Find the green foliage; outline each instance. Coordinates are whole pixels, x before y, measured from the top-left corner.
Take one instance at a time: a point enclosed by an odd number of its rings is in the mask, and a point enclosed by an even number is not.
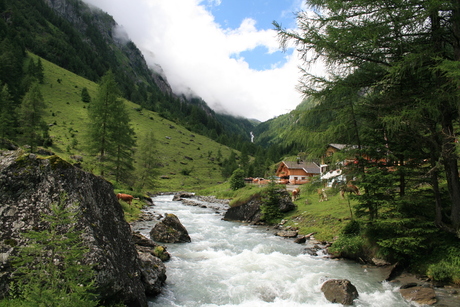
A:
[[[245,186],[244,177],[244,171],[241,169],[236,169],[233,173],[230,179],[230,188],[233,190],[237,190],[244,187]]]
[[[279,221],[283,216],[279,209],[280,197],[280,188],[274,181],[270,181],[268,187],[263,190],[262,195],[262,203],[261,207],[262,217],[263,220],[269,223],[275,223]]]
[[[329,249],[330,253],[341,257],[345,257],[351,259],[355,259],[357,260],[363,257],[366,253],[366,247],[367,243],[363,237],[359,235],[342,235],[337,239]]]
[[[23,234],[29,241],[28,245],[20,247],[18,255],[13,258],[13,265],[16,269],[14,282],[12,287],[15,306],[97,306],[94,284],[94,273],[91,266],[83,263],[84,255],[90,250],[82,244],[82,232],[75,229],[76,217],[75,208],[65,208],[65,200],[63,196],[60,202],[51,205],[51,213],[43,216],[43,221],[46,222],[48,228],[40,231],[33,231]]]
[[[443,282],[451,282],[460,285],[460,246],[458,244],[444,248],[440,247],[440,251],[444,253],[442,260],[430,265],[427,270],[427,275],[431,278],[436,281]]]
[[[14,108],[13,102],[13,98],[9,90],[8,85],[4,85],[0,93],[0,138],[11,138],[15,136],[15,127],[14,123],[16,118],[16,112]]]
[[[136,186],[138,190],[143,190],[144,188],[151,189],[155,187],[155,179],[158,175],[158,161],[157,156],[158,152],[155,150],[156,140],[153,132],[149,130],[142,140],[139,142],[139,146],[135,156],[137,162],[136,179]]]
[[[119,97],[119,92],[118,87],[112,72],[108,71],[101,80],[96,98],[88,109],[89,124],[88,135],[88,150],[97,156],[97,161],[102,177],[106,171],[112,171],[115,175],[115,181],[129,182],[133,168],[133,156],[132,149],[135,145],[134,135],[134,131],[130,126],[130,120],[123,101]]]
[[[361,231],[361,226],[359,221],[355,220],[351,220],[350,222],[346,224],[342,230],[342,234],[347,235],[359,235]]]
[[[45,103],[39,87],[38,83],[33,83],[23,99],[19,112],[19,118],[21,126],[22,137],[24,144],[30,145],[31,152],[35,151],[38,145],[42,144],[47,131],[47,125],[43,120],[45,107]]]
[[[81,92],[81,99],[83,102],[90,103],[91,101],[91,97],[89,93],[87,88],[85,87],[84,87]]]
[[[388,260],[405,262],[412,257],[411,261],[417,261],[419,257],[424,257],[429,250],[433,247],[433,242],[429,239],[437,234],[439,230],[435,227],[433,222],[429,222],[415,218],[401,218],[397,219],[386,219],[376,221],[366,227],[365,233],[371,242],[375,242],[379,247],[379,254]]]

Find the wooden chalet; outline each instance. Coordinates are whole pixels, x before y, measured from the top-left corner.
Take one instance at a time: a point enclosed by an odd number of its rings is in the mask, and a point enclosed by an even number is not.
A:
[[[280,183],[293,184],[304,184],[310,181],[313,176],[321,174],[321,167],[317,164],[313,162],[295,161],[284,161],[280,163],[277,169],[276,174],[280,179]]]

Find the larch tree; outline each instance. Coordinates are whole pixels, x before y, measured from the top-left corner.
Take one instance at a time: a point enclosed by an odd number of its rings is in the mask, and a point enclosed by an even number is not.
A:
[[[362,121],[357,128],[354,121],[345,129],[358,131],[362,143],[372,142],[386,148],[388,153],[395,153],[400,162],[423,158],[428,159],[433,167],[424,175],[429,175],[437,213],[436,225],[460,237],[460,186],[456,145],[455,123],[459,118],[458,106],[460,65],[460,2],[455,0],[373,0],[353,1],[331,0],[309,0],[310,9],[297,14],[298,30],[287,30],[275,22],[282,47],[287,47],[291,42],[296,45],[307,65],[324,60],[331,77],[318,76],[309,72],[309,65],[304,66],[301,87],[305,94],[320,93],[326,102],[331,98],[329,89],[336,90],[352,77],[356,76],[355,98],[359,100],[355,115],[361,114]],[[449,202],[442,202],[438,181],[445,179],[447,183]],[[413,151],[403,149],[408,143],[406,137],[411,137],[415,142],[410,145]],[[405,188],[405,176],[400,176],[400,187]],[[447,210],[451,211],[447,217],[442,214]],[[415,143],[423,146],[417,149]],[[382,152],[373,151],[378,155]]]
[[[134,136],[134,132],[130,125],[129,117],[124,103],[120,98],[120,93],[112,71],[108,71],[101,79],[96,97],[92,101],[88,110],[89,121],[88,130],[88,150],[92,153],[97,156],[98,167],[102,177],[108,171],[114,172],[117,181],[123,179],[123,173],[128,170],[132,170],[132,149],[135,145]]]
[[[29,90],[23,98],[19,111],[19,118],[21,126],[22,139],[24,143],[30,146],[31,152],[34,152],[39,144],[43,141],[43,137],[47,134],[48,128],[43,119],[45,107],[45,102],[41,93],[38,83],[34,82],[31,86]]]
[[[153,131],[148,131],[144,137],[140,140],[138,149],[136,153],[137,168],[136,175],[136,185],[137,189],[141,190],[145,188],[149,189],[155,187],[155,179],[158,175],[158,154],[156,148],[156,140]]]

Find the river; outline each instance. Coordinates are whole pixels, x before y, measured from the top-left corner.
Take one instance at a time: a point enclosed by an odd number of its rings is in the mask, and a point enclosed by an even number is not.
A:
[[[312,306],[338,306],[327,301],[320,289],[325,280],[333,278],[350,280],[356,287],[359,293],[359,298],[355,300],[354,306],[411,306],[400,297],[397,285],[381,281],[382,277],[377,270],[371,270],[353,262],[333,260],[322,256],[312,256],[303,252],[308,245],[295,243],[291,240],[281,238],[273,235],[273,231],[261,226],[250,226],[222,220],[222,215],[212,209],[186,205],[172,199],[171,195],[153,197],[154,205],[145,210],[157,214],[174,213],[188,231],[192,242],[183,244],[165,244],[172,257],[166,264],[167,270],[167,281],[162,293],[157,297],[149,299],[149,307],[200,307],[235,306],[260,307],[264,306],[289,307]],[[149,238],[149,232],[155,222],[138,222],[134,228]]]

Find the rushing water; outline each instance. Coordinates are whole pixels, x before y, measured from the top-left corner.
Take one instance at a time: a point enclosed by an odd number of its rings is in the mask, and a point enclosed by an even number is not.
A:
[[[382,282],[378,271],[373,271],[351,262],[333,260],[320,256],[313,256],[303,253],[306,245],[296,244],[289,240],[274,236],[272,232],[263,227],[254,227],[222,220],[222,216],[211,209],[184,205],[180,202],[171,201],[172,196],[160,196],[153,198],[155,205],[147,210],[157,214],[174,213],[188,231],[192,242],[181,244],[167,244],[168,251],[173,255],[170,261],[166,262],[167,272],[167,281],[162,293],[157,297],[150,299],[149,307],[247,306],[251,307],[266,306],[287,307],[310,306],[338,306],[327,301],[320,289],[323,282],[329,278],[348,279],[355,285],[359,293],[359,298],[355,300],[354,306],[410,306],[401,297],[397,288],[390,283]],[[146,222],[136,225],[136,229],[148,237],[154,222]]]

